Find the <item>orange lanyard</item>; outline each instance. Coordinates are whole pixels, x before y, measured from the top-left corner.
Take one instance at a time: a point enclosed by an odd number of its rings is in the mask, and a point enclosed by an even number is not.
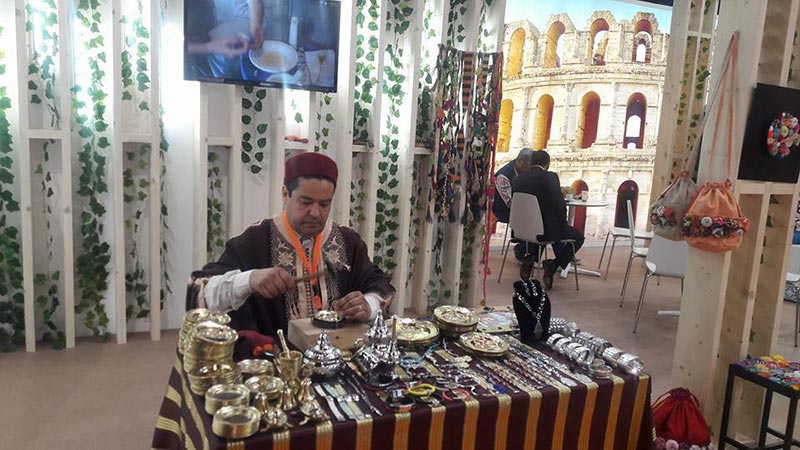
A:
[[[283,223],[286,229],[291,242],[308,274],[312,274],[316,272],[316,268],[318,268],[321,255],[322,237],[322,233],[319,233],[314,239],[314,243],[312,255],[312,261],[310,264],[302,245],[290,224],[285,210],[282,214]],[[319,289],[312,289],[315,295],[313,299],[315,311],[322,310],[322,302]],[[318,284],[318,277],[309,281],[313,288]]]

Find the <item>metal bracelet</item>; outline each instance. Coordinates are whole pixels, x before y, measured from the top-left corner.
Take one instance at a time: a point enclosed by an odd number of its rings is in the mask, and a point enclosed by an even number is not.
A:
[[[337,421],[345,421],[346,419],[340,411],[336,404],[335,400],[326,393],[323,388],[319,384],[315,384],[313,387],[319,396],[323,398],[327,401],[329,408],[333,414]]]

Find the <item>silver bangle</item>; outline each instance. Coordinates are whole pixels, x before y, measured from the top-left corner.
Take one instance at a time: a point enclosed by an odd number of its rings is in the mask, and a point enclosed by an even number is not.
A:
[[[554,334],[553,334],[548,338],[546,342],[548,346],[552,349],[555,349],[555,345],[557,341],[564,338],[563,334],[556,333]]]
[[[612,369],[607,365],[603,364],[598,366],[591,366],[587,369],[591,377],[605,379],[610,378],[612,373]]]
[[[588,366],[592,362],[594,358],[594,354],[590,348],[584,346],[580,346],[574,350],[574,361],[582,366]]]
[[[573,341],[571,342],[565,346],[564,351],[567,357],[568,356],[571,360],[575,360],[575,350],[584,346],[578,342]]]
[[[576,322],[570,322],[565,325],[564,335],[565,335],[569,337],[573,337],[580,333],[581,331]]]
[[[644,366],[641,360],[637,356],[632,354],[626,353],[618,358],[618,366],[624,371],[629,374],[638,375],[642,373]]]
[[[560,354],[565,354],[565,347],[572,342],[571,338],[566,337],[562,339],[561,339],[556,342],[554,346],[554,350],[558,352]]]
[[[624,354],[624,351],[614,347],[610,347],[605,349],[602,354],[602,358],[613,367],[616,367],[618,363],[618,359]]]

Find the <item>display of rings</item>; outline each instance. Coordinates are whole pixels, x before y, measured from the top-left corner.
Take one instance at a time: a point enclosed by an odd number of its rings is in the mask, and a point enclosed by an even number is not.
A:
[[[617,361],[625,352],[615,347],[609,347],[602,352],[602,358],[613,367],[617,367]]]
[[[552,349],[555,349],[555,346],[556,342],[564,338],[563,334],[555,333],[549,336],[546,342],[548,346]]]
[[[618,358],[618,367],[627,373],[634,375],[638,375],[642,373],[644,366],[642,362],[636,355],[625,353]]]
[[[249,405],[250,390],[244,384],[217,384],[208,389],[205,394],[205,411],[212,415],[219,409],[226,406]]]
[[[213,432],[217,435],[229,439],[243,439],[252,435],[258,430],[261,416],[260,412],[256,408],[249,406],[225,406],[216,411],[213,418],[212,427]]]
[[[588,369],[589,375],[594,378],[606,379],[610,378],[612,374],[612,368],[605,364],[600,365],[591,365]]]

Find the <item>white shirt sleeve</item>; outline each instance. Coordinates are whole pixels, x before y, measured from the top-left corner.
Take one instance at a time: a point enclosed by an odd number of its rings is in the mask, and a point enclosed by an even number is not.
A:
[[[206,308],[213,311],[226,312],[236,310],[241,307],[246,300],[252,293],[250,288],[249,279],[252,270],[242,272],[239,270],[232,270],[222,275],[214,276],[210,278],[204,290],[204,297]]]
[[[369,317],[366,321],[371,321],[375,319],[377,315],[381,310],[382,297],[375,293],[368,293],[364,295],[364,296],[371,309]]]

